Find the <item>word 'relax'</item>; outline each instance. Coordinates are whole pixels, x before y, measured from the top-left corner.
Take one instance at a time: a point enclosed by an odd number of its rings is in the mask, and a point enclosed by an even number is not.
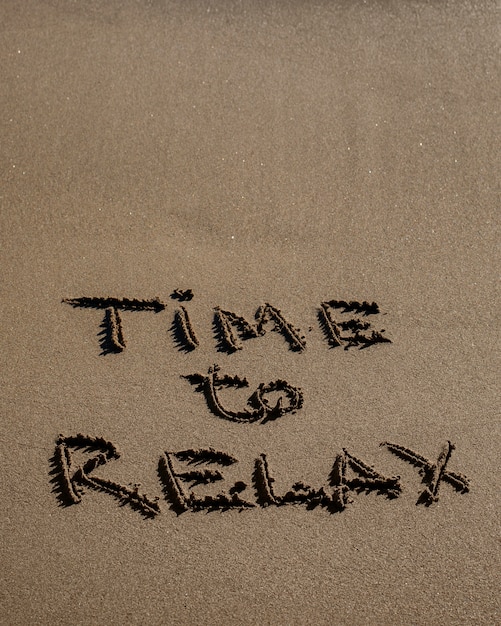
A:
[[[251,481],[255,497],[252,501],[245,493],[249,485],[240,479],[227,490],[213,495],[197,495],[194,490],[196,486],[207,486],[224,480],[222,469],[237,464],[238,460],[228,453],[207,448],[163,452],[158,462],[158,475],[163,493],[172,510],[179,514],[186,512],[242,510],[258,507],[304,505],[308,509],[320,507],[331,513],[342,512],[353,500],[352,493],[374,492],[390,499],[397,499],[403,491],[399,476],[386,476],[345,449],[336,454],[325,485],[315,488],[301,482],[295,482],[287,492],[278,495],[266,453],[259,455],[255,460]],[[61,505],[68,506],[80,503],[86,490],[100,491],[117,499],[121,505],[128,505],[146,517],[154,517],[161,512],[159,498],[139,493],[138,483],[126,486],[94,475],[96,469],[121,456],[115,445],[103,439],[82,434],[71,436],[59,435],[51,462],[54,490]],[[439,489],[442,483],[447,483],[459,493],[468,493],[469,481],[464,475],[449,470],[448,465],[455,446],[449,441],[443,445],[436,463],[401,445],[386,442],[381,444],[398,457],[419,469],[424,487],[416,503],[428,506],[439,500]],[[94,454],[79,464],[73,459],[76,451]]]

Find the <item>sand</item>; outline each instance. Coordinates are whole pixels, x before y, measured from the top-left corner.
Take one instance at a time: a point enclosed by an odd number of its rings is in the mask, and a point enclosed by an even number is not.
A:
[[[1,624],[494,624],[500,622],[499,493],[498,270],[499,154],[499,2],[312,2],[136,1],[4,0],[0,7],[2,157],[0,231],[2,247],[1,517]]]

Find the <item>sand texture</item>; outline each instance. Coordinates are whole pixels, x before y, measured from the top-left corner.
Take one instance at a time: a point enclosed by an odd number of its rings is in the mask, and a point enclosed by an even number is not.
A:
[[[369,1],[133,0],[4,0],[0,3],[1,101],[0,239],[1,245],[0,624],[113,625],[500,624],[499,215],[500,2]]]

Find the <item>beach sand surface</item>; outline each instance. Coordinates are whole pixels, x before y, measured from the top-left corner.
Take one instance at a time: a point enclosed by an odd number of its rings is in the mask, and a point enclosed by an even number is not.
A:
[[[499,2],[187,1],[3,1],[0,10],[1,212],[1,457],[0,623],[12,626],[30,624],[491,624],[500,623],[499,482]],[[246,424],[218,415],[206,392],[213,365],[218,376],[247,378],[248,387],[220,386],[216,389],[224,409],[240,414],[258,386],[282,379],[302,394],[303,406]],[[188,493],[237,496],[254,507],[177,512],[158,461],[169,459],[175,473],[219,471],[223,479],[204,487],[178,478]],[[322,302],[377,302],[379,313],[368,315],[325,305],[335,324],[358,318],[392,342],[332,347],[332,336],[318,321]],[[231,352],[214,330],[215,307],[253,321],[257,310],[269,303],[265,335],[243,340],[234,329],[240,349]],[[80,298],[161,300],[161,311],[73,306],[62,300]],[[391,499],[387,488],[356,491],[355,476],[367,487],[371,473],[355,472],[353,458],[398,481],[402,490]],[[175,452],[212,448],[230,455],[237,462],[190,464]],[[280,500],[299,483],[310,486],[310,506]],[[255,470],[263,466],[265,456],[275,500],[267,502]],[[159,512],[148,518],[133,494],[135,484]],[[448,472],[466,477],[469,491],[454,489]],[[91,438],[103,438],[121,452],[118,459],[97,443]],[[192,300],[170,297],[175,289],[193,290]],[[205,392],[183,376],[195,374],[205,380]],[[122,500],[110,494],[110,483],[124,488]],[[437,501],[418,501],[427,485]],[[72,463],[64,474],[64,450],[72,451]],[[72,448],[79,433],[90,449]],[[284,393],[265,393],[270,407]],[[307,347],[290,337],[294,326]],[[193,336],[182,335],[188,318]],[[88,464],[101,453],[101,466]]]

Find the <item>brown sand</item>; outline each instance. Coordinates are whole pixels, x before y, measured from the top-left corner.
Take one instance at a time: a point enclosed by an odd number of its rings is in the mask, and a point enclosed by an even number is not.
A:
[[[1,186],[2,289],[1,624],[500,624],[499,553],[499,401],[495,351],[499,330],[496,247],[499,204],[499,3],[410,1],[137,1],[3,0],[0,9],[2,163]],[[102,299],[77,307],[61,300],[85,297]]]

